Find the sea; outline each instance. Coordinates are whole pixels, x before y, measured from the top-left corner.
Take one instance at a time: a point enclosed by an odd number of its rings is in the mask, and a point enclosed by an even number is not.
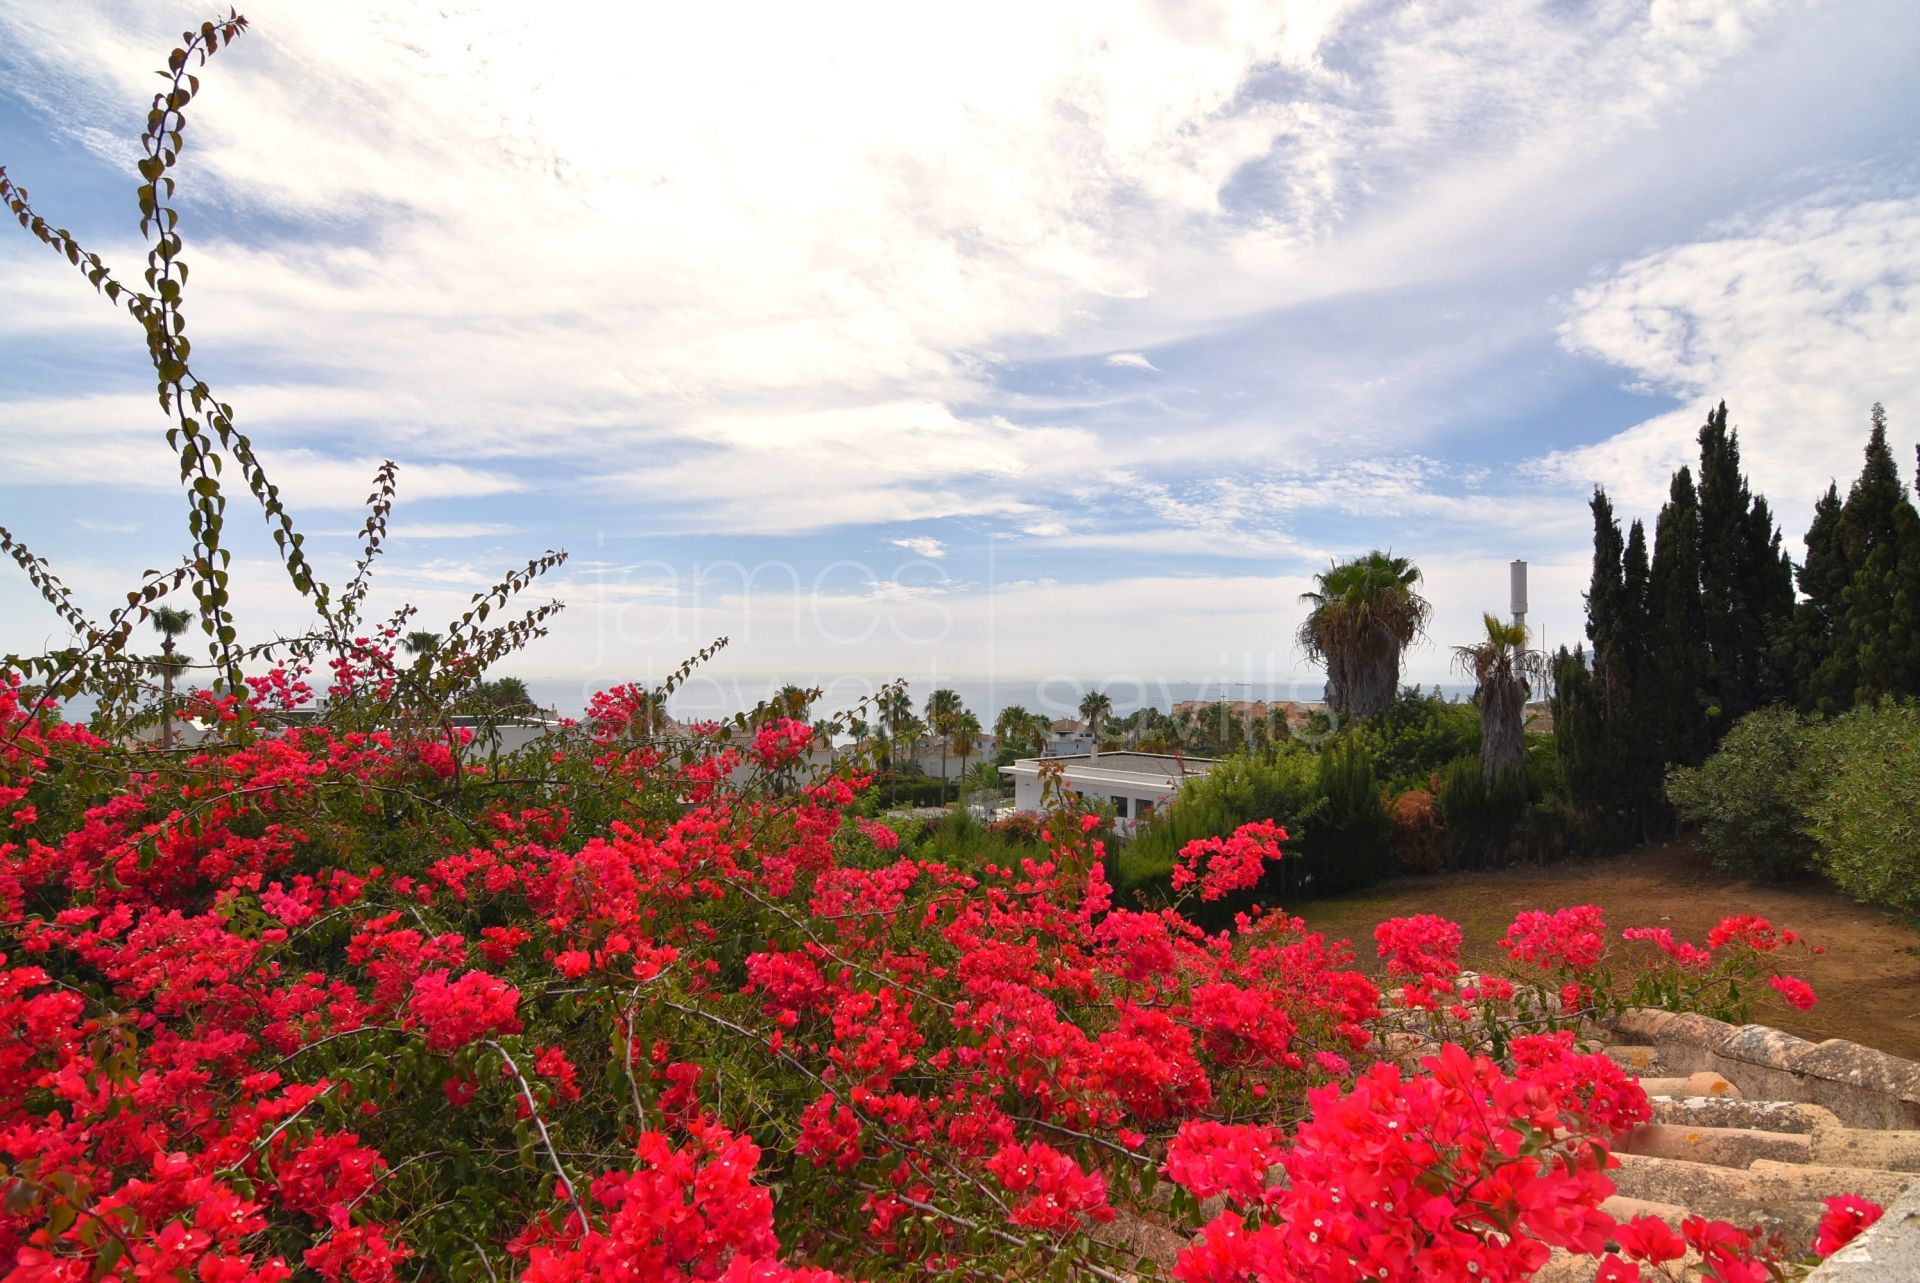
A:
[[[1081,701],[1090,689],[1100,689],[1110,697],[1114,716],[1123,716],[1148,705],[1167,713],[1177,703],[1194,700],[1319,702],[1324,696],[1324,679],[1317,676],[1278,682],[1254,683],[1206,679],[1112,679],[1098,682],[1063,676],[1025,679],[949,677],[902,681],[916,712],[924,707],[927,694],[937,686],[952,689],[988,729],[1004,708],[1015,705],[1050,718],[1075,718]],[[875,698],[893,678],[858,674],[785,678],[711,676],[697,672],[668,697],[668,714],[684,722],[723,718],[751,710],[788,683],[822,690],[813,710],[820,717],[843,712]],[[616,683],[610,678],[529,680],[527,684],[536,702],[565,716],[579,716],[594,692]],[[1469,698],[1473,687],[1456,683],[1436,683],[1425,686],[1457,701]]]

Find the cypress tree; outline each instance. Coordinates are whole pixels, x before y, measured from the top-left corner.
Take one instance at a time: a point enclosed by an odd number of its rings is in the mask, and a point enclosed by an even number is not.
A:
[[[1783,535],[1764,496],[1755,496],[1746,522],[1745,601],[1748,613],[1749,643],[1742,651],[1742,684],[1747,696],[1746,710],[1790,697],[1793,688],[1790,674],[1780,661],[1782,647],[1791,631],[1796,601],[1793,563],[1783,546]]]
[[[1780,547],[1779,534],[1763,497],[1755,498],[1741,469],[1737,430],[1729,429],[1727,405],[1722,400],[1699,431],[1700,477],[1698,491],[1699,567],[1704,655],[1701,670],[1701,693],[1710,712],[1714,739],[1742,714],[1758,706],[1779,689],[1769,653],[1789,619],[1793,603],[1791,567]]]
[[[1920,696],[1920,512],[1904,498],[1896,512],[1895,529],[1897,558],[1893,578],[1893,594],[1889,609],[1890,620],[1885,649],[1887,660],[1883,692],[1899,696]]]
[[[1664,757],[1648,748],[1658,743],[1663,692],[1659,679],[1650,602],[1652,577],[1645,526],[1638,518],[1631,523],[1623,558],[1623,627],[1618,666],[1628,686],[1612,728],[1613,752],[1612,769],[1617,772],[1641,839],[1650,837],[1664,814]]]
[[[1845,553],[1840,537],[1841,500],[1835,484],[1816,504],[1813,519],[1805,537],[1806,556],[1796,575],[1803,599],[1795,607],[1789,662],[1802,711],[1830,714],[1850,706],[1854,684],[1851,658],[1841,652],[1838,639],[1843,606],[1842,599],[1849,578]]]
[[[1594,554],[1589,589],[1585,598],[1588,637],[1595,647],[1596,655],[1613,650],[1620,643],[1624,617],[1623,548],[1620,529],[1609,498],[1603,489],[1597,487],[1589,503],[1594,521]]]
[[[1749,496],[1739,470],[1737,441],[1727,429],[1727,404],[1722,400],[1699,431],[1700,469],[1697,495],[1701,630],[1699,638],[1705,653],[1700,668],[1702,695],[1710,705],[1730,715],[1741,701],[1738,689],[1742,624],[1741,586],[1739,582]]]
[[[1657,519],[1648,593],[1649,672],[1657,699],[1654,709],[1662,761],[1697,766],[1709,752],[1714,739],[1704,687],[1708,656],[1701,642],[1705,624],[1699,577],[1700,541],[1698,501],[1690,470],[1683,466],[1673,477],[1668,501]]]
[[[1637,662],[1643,657],[1648,645],[1647,626],[1648,596],[1650,577],[1648,549],[1644,524],[1638,518],[1632,522],[1623,558],[1623,612],[1626,622],[1622,639],[1632,658]]]
[[[1623,717],[1629,684],[1618,660],[1626,617],[1623,575],[1623,548],[1619,525],[1605,490],[1596,488],[1589,503],[1594,522],[1594,554],[1589,586],[1585,596],[1587,633],[1594,647],[1591,667],[1583,647],[1570,652],[1563,647],[1555,654],[1553,696],[1556,750],[1575,801],[1597,822],[1625,837],[1629,822],[1620,792],[1613,746],[1615,725]]]
[[[1903,615],[1910,602],[1901,599],[1902,543],[1912,543],[1913,512],[1888,444],[1884,409],[1877,401],[1872,408],[1870,437],[1861,474],[1852,487],[1839,516],[1839,540],[1848,573],[1836,635],[1837,648],[1848,660],[1854,687],[1846,693],[1850,702],[1870,701],[1880,695],[1904,693],[1911,689],[1909,671],[1914,665]]]
[[[1662,764],[1649,731],[1655,695],[1648,683],[1652,669],[1647,624],[1647,590],[1650,577],[1644,526],[1635,520],[1624,542],[1610,500],[1601,489],[1592,496],[1595,553],[1586,603],[1591,660],[1583,649],[1557,651],[1554,662],[1555,743],[1574,798],[1617,842],[1646,838],[1659,811]]]

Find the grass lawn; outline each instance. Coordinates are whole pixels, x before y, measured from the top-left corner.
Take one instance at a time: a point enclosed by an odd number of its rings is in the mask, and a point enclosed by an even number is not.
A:
[[[1286,907],[1320,931],[1352,939],[1365,964],[1373,965],[1372,927],[1384,918],[1430,911],[1462,923],[1468,965],[1490,965],[1501,956],[1494,946],[1517,911],[1591,903],[1601,906],[1612,931],[1635,925],[1666,925],[1680,936],[1703,944],[1707,930],[1727,913],[1756,912],[1828,949],[1824,955],[1798,960],[1789,970],[1812,982],[1820,1001],[1810,1012],[1794,1012],[1769,992],[1754,1018],[1812,1040],[1841,1037],[1920,1061],[1920,934],[1889,912],[1859,903],[1821,883],[1756,883],[1726,875],[1684,841],[1651,846],[1603,860],[1486,872],[1398,878],[1352,896]]]

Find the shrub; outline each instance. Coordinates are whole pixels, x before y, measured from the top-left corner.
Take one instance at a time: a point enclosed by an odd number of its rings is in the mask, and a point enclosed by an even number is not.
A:
[[[1363,739],[1372,757],[1377,778],[1396,793],[1426,785],[1431,775],[1458,757],[1479,752],[1481,739],[1480,716],[1474,705],[1445,699],[1437,690],[1429,695],[1411,686],[1381,713],[1349,732]]]
[[[1790,708],[1776,707],[1754,711],[1736,721],[1713,756],[1698,767],[1675,766],[1668,771],[1665,794],[1682,820],[1699,826],[1700,841],[1718,866],[1740,875],[1761,878],[1805,873],[1815,865],[1815,846],[1807,830],[1809,806],[1817,794],[1814,755],[1815,727]]]
[[[1443,864],[1442,842],[1443,834],[1435,795],[1427,789],[1415,788],[1399,794],[1388,807],[1389,842],[1402,869],[1418,872],[1438,870]]]
[[[1819,845],[1821,864],[1839,886],[1860,899],[1883,904],[1909,915],[1920,913],[1920,706],[1911,701],[1856,708],[1818,728],[1811,740],[1817,783],[1807,802],[1808,828]]]
[[[1285,748],[1264,756],[1235,755],[1224,759],[1206,775],[1188,782],[1170,805],[1160,811],[1116,855],[1116,889],[1125,899],[1137,892],[1164,893],[1178,852],[1193,840],[1225,836],[1244,824],[1268,821],[1284,825],[1297,845],[1323,810],[1316,757],[1307,751]],[[1285,895],[1298,888],[1300,870],[1284,860],[1270,875],[1272,893]]]
[[[1441,771],[1439,806],[1449,858],[1455,867],[1479,868],[1501,863],[1511,854],[1515,829],[1527,811],[1528,795],[1526,772],[1519,769],[1505,771],[1489,780],[1484,774],[1478,755],[1458,758]]]
[[[965,810],[956,809],[918,826],[909,845],[911,850],[969,869],[988,863],[1011,865],[1024,858],[1043,854],[1047,846],[1041,837],[1042,818],[1031,814],[1017,815],[1006,820],[983,824]]]
[[[329,1283],[392,1283],[413,1276],[477,1283],[507,1268],[530,1283],[613,1276],[833,1282],[815,1262],[874,1277],[938,1272],[1034,1278],[1051,1261],[1102,1278],[1131,1265],[1097,1230],[1123,1204],[1145,1204],[1160,1157],[1182,1191],[1169,1212],[1187,1238],[1182,1277],[1203,1277],[1225,1242],[1196,1201],[1230,1189],[1276,1263],[1312,1259],[1309,1207],[1340,1216],[1391,1278],[1431,1277],[1457,1263],[1538,1260],[1549,1242],[1599,1256],[1613,1233],[1602,1153],[1648,1113],[1639,1085],[1525,1011],[1510,1012],[1490,1060],[1472,1010],[1433,999],[1437,1052],[1415,1069],[1377,1060],[1378,995],[1345,948],[1278,914],[1241,917],[1210,937],[1175,913],[1111,910],[1090,816],[1052,815],[1045,858],[971,870],[892,852],[880,825],[848,816],[854,787],[831,775],[790,794],[771,790],[811,737],[788,721],[701,736],[679,765],[587,735],[548,744],[538,782],[449,765],[440,740],[259,728],[241,699],[219,700],[231,737],[184,758],[155,753],[116,779],[117,751],[79,729],[27,714],[0,684],[0,752],[10,824],[31,843],[0,847],[0,911],[31,953],[0,961],[0,1254],[40,1277],[194,1278],[283,1283],[299,1263]],[[1282,855],[1276,826],[1255,824],[1179,852],[1187,895],[1227,899]],[[1586,921],[1564,912],[1529,925],[1515,958],[1572,972],[1576,1003],[1600,996]],[[1379,805],[1365,753],[1347,747],[1318,760],[1356,834]],[[1490,1183],[1523,1192],[1519,1219],[1469,1196]],[[609,818],[587,831],[562,800],[598,794]],[[1718,934],[1763,950],[1777,937],[1754,918]],[[1430,969],[1445,959],[1400,932],[1394,958]],[[1408,1179],[1426,1145],[1446,1158],[1435,1180]],[[1727,1226],[1714,1239],[1758,1260],[1765,1252]],[[1273,1124],[1309,1111],[1323,1122],[1289,1133]],[[631,798],[686,800],[661,818]],[[1774,987],[1793,1002],[1811,997],[1783,976]],[[1446,976],[1400,978],[1436,995]]]
[[[1387,841],[1387,819],[1370,746],[1362,736],[1347,736],[1325,747],[1319,756],[1317,778],[1325,809],[1305,838],[1306,870],[1302,882],[1322,894],[1336,894],[1369,886],[1382,875]]]
[[[931,807],[943,805],[953,798],[955,791],[953,781],[943,783],[940,779],[923,775],[898,774],[885,778],[875,784],[873,791],[880,809]]]

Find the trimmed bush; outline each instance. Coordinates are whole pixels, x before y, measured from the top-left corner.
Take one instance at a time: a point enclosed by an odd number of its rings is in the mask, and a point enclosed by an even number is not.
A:
[[[1807,802],[1808,828],[1820,847],[1823,866],[1839,887],[1861,899],[1883,904],[1909,915],[1920,913],[1920,707],[1909,701],[1854,709],[1819,728],[1812,738],[1813,771],[1818,781]]]
[[[1814,843],[1808,832],[1808,808],[1817,794],[1814,743],[1832,728],[1819,728],[1789,708],[1775,707],[1752,712],[1734,723],[1717,752],[1699,767],[1672,767],[1667,774],[1666,795],[1682,820],[1699,826],[1699,839],[1719,867],[1743,876],[1766,878],[1805,874],[1817,863]]]

